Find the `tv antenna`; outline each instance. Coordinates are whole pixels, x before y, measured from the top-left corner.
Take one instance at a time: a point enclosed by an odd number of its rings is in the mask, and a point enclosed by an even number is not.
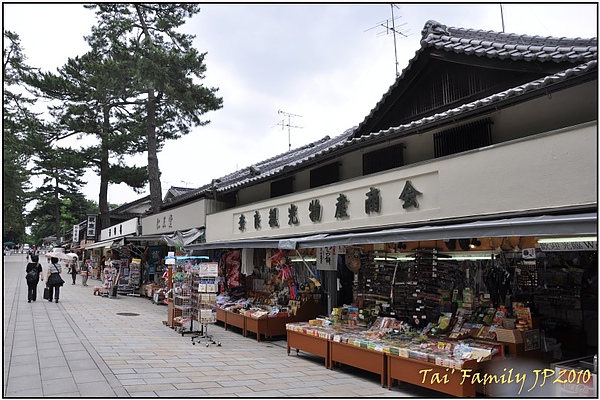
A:
[[[288,118],[287,119],[287,123],[285,122],[285,118],[275,125],[273,126],[281,126],[281,127],[283,131],[286,126],[288,129],[288,151],[291,150],[291,133],[290,129],[293,128],[297,128],[302,129],[302,127],[300,126],[291,125],[291,117],[303,117],[300,115],[298,115],[290,113],[285,112],[281,110],[278,110],[278,114],[283,115]]]
[[[396,41],[396,36],[399,35],[406,37],[408,37],[408,30],[401,31],[400,28],[406,25],[406,23],[401,24],[396,27],[396,21],[402,16],[394,17],[394,8],[400,9],[401,8],[392,3],[390,4],[391,10],[391,19],[384,20],[379,22],[374,26],[364,31],[365,32],[374,29],[378,27],[383,27],[384,31],[379,32],[377,36],[387,35],[392,34],[394,41],[395,66],[396,70],[396,77],[400,76],[398,68],[397,46]]]

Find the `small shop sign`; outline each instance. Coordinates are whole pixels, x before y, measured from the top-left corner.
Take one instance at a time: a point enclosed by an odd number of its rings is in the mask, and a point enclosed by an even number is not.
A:
[[[551,252],[564,251],[597,251],[597,241],[577,241],[573,242],[558,242],[542,243],[538,243],[539,247],[541,251]]]

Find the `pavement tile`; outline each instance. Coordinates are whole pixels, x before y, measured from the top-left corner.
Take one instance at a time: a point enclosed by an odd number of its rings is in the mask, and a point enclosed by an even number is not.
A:
[[[109,384],[105,381],[99,381],[95,382],[78,383],[77,386],[82,397],[115,397],[116,394]]]
[[[94,382],[98,381],[102,382],[106,382],[106,379],[103,373],[98,370],[72,370],[73,377],[77,384],[83,383]]]
[[[175,388],[173,385],[169,384],[165,384],[149,385],[145,383],[141,385],[123,385],[127,391],[127,392],[146,391],[155,391],[153,392],[161,391],[174,390]]]
[[[69,367],[74,371],[85,370],[97,370],[98,368],[94,360],[87,358],[89,359],[85,359],[69,360],[68,363]]]
[[[72,393],[78,392],[77,386],[73,378],[70,376],[68,377],[54,378],[42,381],[42,385],[44,396],[49,396],[61,394]]]

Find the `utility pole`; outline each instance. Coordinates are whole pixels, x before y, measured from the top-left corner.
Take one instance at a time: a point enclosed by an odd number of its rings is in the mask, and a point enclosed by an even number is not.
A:
[[[291,150],[291,133],[290,129],[293,128],[297,128],[302,129],[302,127],[300,126],[291,125],[291,117],[303,117],[300,115],[298,115],[290,113],[285,112],[281,110],[278,110],[278,114],[283,115],[288,118],[287,119],[287,125],[285,122],[285,118],[275,125],[273,126],[277,126],[280,125],[283,131],[286,126],[288,129],[288,151]]]

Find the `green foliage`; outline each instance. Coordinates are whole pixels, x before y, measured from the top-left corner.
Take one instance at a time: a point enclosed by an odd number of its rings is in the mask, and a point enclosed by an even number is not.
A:
[[[30,179],[30,174],[27,168],[29,160],[34,151],[29,145],[28,136],[42,125],[35,114],[28,109],[36,100],[28,96],[22,88],[22,77],[33,69],[25,63],[26,58],[21,47],[18,35],[9,31],[4,31],[3,64],[3,203],[3,234],[7,233],[12,226],[16,241],[20,242],[24,239],[26,223],[23,215],[27,204],[29,200],[27,190],[31,188]]]

